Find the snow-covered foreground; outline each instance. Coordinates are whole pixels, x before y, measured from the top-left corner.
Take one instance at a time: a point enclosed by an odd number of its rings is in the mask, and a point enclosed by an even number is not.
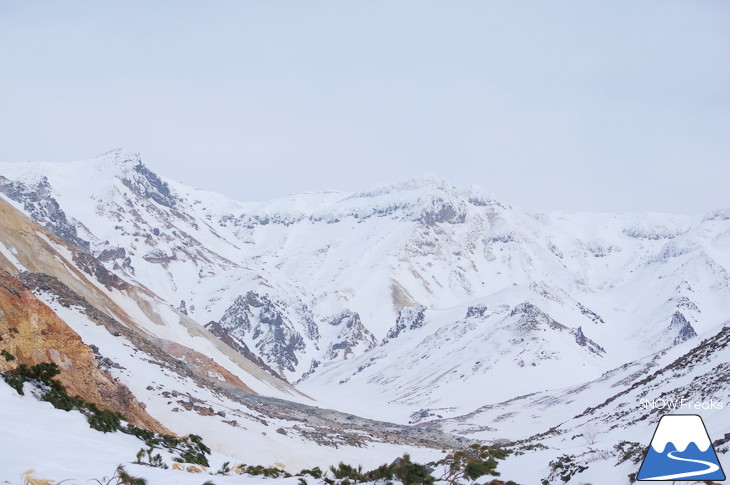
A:
[[[137,452],[147,446],[138,439],[120,432],[104,433],[91,429],[83,415],[77,411],[66,412],[54,408],[50,403],[38,400],[33,394],[33,388],[26,383],[24,395],[20,395],[0,379],[0,438],[3,442],[0,457],[0,483],[21,484],[23,474],[32,469],[31,476],[58,481],[71,480],[65,483],[86,483],[90,480],[111,477],[120,463],[132,475],[149,479],[150,484],[200,485],[209,479],[219,484],[234,483],[297,483],[297,478],[265,479],[244,475],[208,476],[221,469],[222,463],[273,466],[302,462],[294,456],[279,455],[284,464],[273,460],[259,461],[261,454],[255,451],[259,446],[255,443],[246,444],[253,451],[248,458],[244,456],[233,457],[214,452],[210,455],[208,473],[199,474],[170,468],[166,470],[134,464]],[[404,448],[386,445],[364,450],[351,450],[317,449],[316,445],[301,444],[301,455],[310,455],[310,468],[318,465],[323,469],[342,461],[369,469],[392,461],[404,452]],[[414,448],[408,450],[416,461],[429,461],[443,456],[439,451]],[[167,466],[173,466],[172,457],[161,451]],[[302,469],[290,465],[285,468],[294,474]],[[312,454],[318,455],[318,459],[311,461]],[[290,450],[290,454],[296,454],[296,450]]]

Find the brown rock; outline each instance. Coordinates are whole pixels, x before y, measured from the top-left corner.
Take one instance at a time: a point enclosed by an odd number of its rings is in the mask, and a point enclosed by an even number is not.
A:
[[[60,318],[17,279],[0,269],[0,347],[16,357],[13,361],[0,360],[0,371],[11,370],[21,364],[34,365],[45,362],[54,362],[62,370],[58,378],[71,395],[77,395],[101,408],[117,411],[126,416],[132,424],[154,431],[167,434],[172,434],[145,411],[143,404],[139,403],[127,387],[115,381],[99,368],[92,349]]]

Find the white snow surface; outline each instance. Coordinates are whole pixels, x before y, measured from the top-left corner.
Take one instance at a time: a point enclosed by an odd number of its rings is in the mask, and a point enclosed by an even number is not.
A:
[[[89,427],[85,417],[77,411],[67,412],[53,408],[50,403],[37,400],[27,383],[23,397],[0,379],[0,435],[4,444],[0,458],[0,483],[23,484],[23,474],[30,471],[30,477],[72,484],[80,484],[112,476],[120,463],[131,475],[149,479],[149,484],[199,485],[208,479],[221,484],[297,484],[297,478],[267,479],[245,475],[212,475],[227,461],[233,466],[242,463],[272,466],[283,461],[288,463],[287,470],[297,472],[304,467],[296,468],[298,463],[303,463],[306,458],[287,460],[287,454],[317,456],[317,464],[323,467],[344,459],[351,463],[373,468],[394,459],[404,453],[402,448],[387,445],[367,450],[346,450],[318,449],[302,445],[294,452],[280,449],[277,456],[270,452],[282,444],[267,443],[259,437],[257,446],[251,443],[252,437],[238,438],[249,450],[241,456],[231,456],[215,452],[209,457],[210,465],[208,473],[200,474],[170,469],[166,470],[133,464],[136,453],[146,445],[136,438],[119,432],[102,433]],[[431,450],[412,449],[414,459],[425,461],[439,456]],[[157,448],[154,453],[161,453],[168,466],[172,466],[171,456]]]

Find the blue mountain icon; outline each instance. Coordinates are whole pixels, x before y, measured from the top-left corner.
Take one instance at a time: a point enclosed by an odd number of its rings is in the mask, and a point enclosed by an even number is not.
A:
[[[655,480],[670,480],[685,481],[708,480],[722,480],[726,478],[713,447],[701,417],[696,415],[666,415],[661,418],[637,477],[638,481]]]

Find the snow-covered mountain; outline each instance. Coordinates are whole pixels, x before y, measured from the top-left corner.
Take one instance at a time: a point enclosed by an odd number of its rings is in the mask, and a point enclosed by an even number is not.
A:
[[[301,194],[266,203],[239,203],[209,192],[188,188],[152,173],[137,155],[115,150],[91,161],[62,164],[3,164],[0,191],[41,225],[93,255],[124,278],[148,288],[198,322],[215,326],[291,381],[316,376],[318,366],[358,357],[388,338],[404,308],[424,306],[427,314],[458,308],[461,315],[433,326],[440,328],[461,320],[469,307],[497,300],[511,312],[526,301],[570,330],[581,333],[603,350],[601,370],[677,343],[722,321],[730,308],[730,279],[725,268],[730,264],[730,213],[721,210],[703,217],[656,214],[603,214],[531,213],[512,207],[481,188],[458,189],[435,177],[421,178],[356,194],[336,192]]]
[[[522,439],[563,422],[639,381],[642,374],[656,368],[665,356],[691,350],[719,331],[730,315],[730,208],[703,215],[540,213],[513,207],[482,187],[458,188],[437,177],[419,178],[358,193],[330,192],[298,194],[263,203],[237,202],[217,194],[185,186],[149,170],[138,155],[115,150],[93,160],[60,164],[0,164],[0,198],[31,218],[61,242],[52,242],[52,274],[75,292],[157,339],[158,348],[214,376],[222,373],[205,365],[204,356],[260,395],[315,404],[367,418],[441,429],[471,439]],[[93,323],[27,277],[25,283],[66,320],[104,354],[130,353],[97,334]],[[50,273],[30,256],[40,242],[16,235],[0,239],[0,267],[11,273]],[[160,395],[183,391],[159,388],[159,381],[128,384],[135,394],[166,427],[176,400],[160,405]],[[201,391],[189,399],[191,409],[233,405],[227,399]],[[526,403],[541,410],[530,418],[536,427],[516,426],[527,415],[517,409]],[[89,283],[62,276],[70,268],[88,275]],[[222,424],[217,436],[227,434],[231,425]],[[207,431],[209,419],[203,419],[197,429]],[[727,386],[717,389],[720,398],[727,395]]]
[[[71,393],[97,406],[122,413],[131,423],[155,432],[203,436],[223,460],[271,465],[284,461],[290,471],[355,458],[372,466],[380,465],[382,456],[398,456],[413,449],[422,456],[438,456],[437,448],[459,441],[440,432],[374,422],[311,406],[316,402],[267,370],[264,364],[243,356],[188,317],[160,299],[153,291],[125,281],[105,269],[98,260],[38,225],[1,199],[0,210],[0,373],[51,362],[58,367],[62,384]],[[35,468],[57,472],[71,471],[78,480],[100,478],[89,473],[100,468],[83,465],[89,458],[73,452],[55,455],[49,466],[38,454],[29,454],[10,463],[4,461],[0,479],[19,477],[26,469]],[[34,417],[47,424],[64,411],[38,412],[39,407],[30,405],[23,434],[13,423],[19,416],[0,413],[0,427],[26,451],[35,443],[62,439],[64,424],[59,432],[32,425]],[[2,392],[3,407],[22,408],[22,402]],[[121,456],[103,457],[103,461],[129,461],[134,455]],[[135,445],[135,440],[111,438],[109,444],[126,441],[125,449]],[[58,456],[70,456],[71,466]],[[88,436],[82,426],[78,436]],[[136,440],[136,446],[144,447],[146,443]],[[0,387],[10,389],[2,379]]]

